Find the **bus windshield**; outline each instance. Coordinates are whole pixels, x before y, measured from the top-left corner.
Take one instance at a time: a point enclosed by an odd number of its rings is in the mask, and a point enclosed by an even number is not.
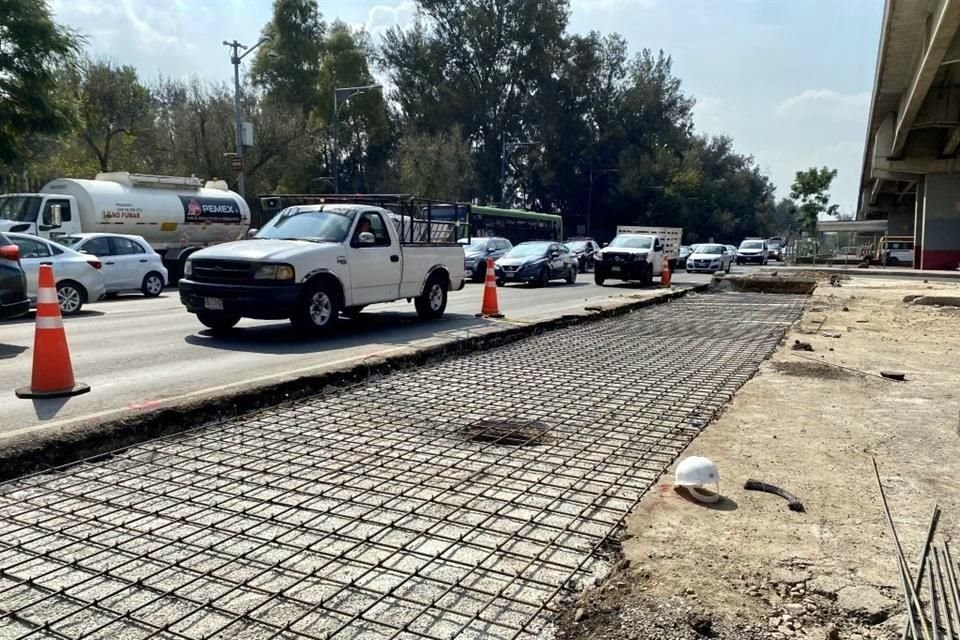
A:
[[[0,198],[0,219],[22,222],[36,222],[42,198],[38,196],[18,195],[4,196]]]

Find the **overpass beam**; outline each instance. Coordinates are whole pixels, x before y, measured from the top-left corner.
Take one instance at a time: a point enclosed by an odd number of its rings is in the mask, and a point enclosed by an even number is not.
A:
[[[924,101],[929,92],[938,70],[960,27],[960,0],[940,0],[933,14],[932,26],[928,43],[914,72],[910,85],[901,102],[894,133],[890,156],[894,158],[901,157],[911,128]]]

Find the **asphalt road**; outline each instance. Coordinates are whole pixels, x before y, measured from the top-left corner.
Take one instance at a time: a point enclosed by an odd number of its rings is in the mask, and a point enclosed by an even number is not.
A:
[[[482,285],[468,284],[463,291],[451,293],[446,316],[437,322],[419,322],[412,304],[402,302],[372,306],[357,321],[344,321],[334,335],[307,339],[295,333],[286,321],[242,321],[232,336],[216,338],[181,306],[175,289],[153,300],[131,295],[86,306],[80,315],[64,320],[76,378],[92,386],[91,393],[67,399],[35,401],[15,399],[13,389],[30,383],[34,321],[32,315],[0,324],[0,396],[3,408],[0,435],[8,435],[39,424],[52,426],[155,407],[166,401],[213,394],[235,387],[280,379],[427,344],[440,339],[466,335],[495,321],[475,318],[481,303]],[[573,285],[557,282],[542,290],[515,284],[499,289],[501,309],[509,321],[522,322],[560,316],[615,296],[635,294],[643,289],[634,285],[596,287],[588,274]],[[675,284],[705,283],[711,276],[677,273],[674,279]]]

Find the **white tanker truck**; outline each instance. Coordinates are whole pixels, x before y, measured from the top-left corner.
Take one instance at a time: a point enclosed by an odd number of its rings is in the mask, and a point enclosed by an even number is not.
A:
[[[0,231],[28,233],[51,239],[76,233],[104,232],[141,235],[163,258],[170,272],[170,281],[176,281],[188,254],[201,248],[224,242],[243,239],[250,225],[250,210],[245,201],[222,181],[202,182],[196,177],[179,177],[112,172],[98,174],[94,180],[65,178],[52,180],[37,193],[14,193],[0,196]]]

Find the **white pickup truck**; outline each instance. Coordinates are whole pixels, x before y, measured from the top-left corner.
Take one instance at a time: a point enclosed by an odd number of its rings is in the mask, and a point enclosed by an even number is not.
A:
[[[403,299],[413,300],[420,318],[441,318],[446,308],[448,291],[464,287],[464,253],[453,226],[408,215],[419,208],[407,202],[400,213],[362,201],[327,204],[308,204],[284,208],[248,240],[221,244],[195,252],[185,263],[185,275],[178,285],[182,304],[205,325],[215,331],[229,331],[242,317],[260,319],[290,319],[296,328],[317,333],[333,327],[340,315],[351,316],[359,313],[366,305]]]
[[[640,281],[644,285],[648,286],[653,283],[653,278],[662,274],[664,262],[676,259],[682,236],[682,228],[672,228],[618,227],[618,235],[605,247],[595,255],[595,265],[594,278],[596,284],[602,286],[606,280]]]

